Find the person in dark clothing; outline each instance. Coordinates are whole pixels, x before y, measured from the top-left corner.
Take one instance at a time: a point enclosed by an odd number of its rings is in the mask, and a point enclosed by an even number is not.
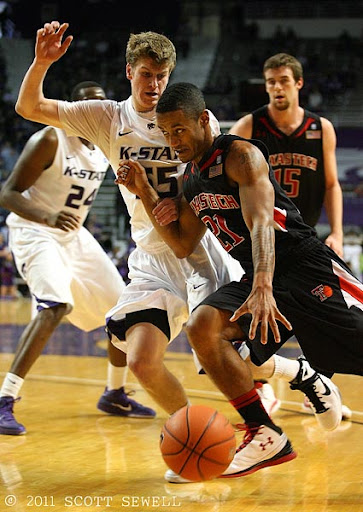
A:
[[[304,84],[303,77],[303,68],[299,60],[284,52],[269,57],[265,62],[263,68],[266,91],[269,96],[269,103],[240,118],[228,132],[249,139],[258,139],[265,143],[269,152],[269,162],[279,183],[287,195],[298,208],[305,222],[314,228],[319,220],[324,205],[330,226],[330,233],[324,242],[335,251],[339,256],[343,258],[343,203],[342,192],[338,177],[336,157],[336,136],[334,128],[330,121],[300,106],[299,93]],[[342,410],[342,419],[349,419],[352,411],[344,404]],[[311,413],[311,406],[305,398],[303,409]],[[265,386],[265,380],[259,384]]]
[[[294,57],[283,52],[269,58],[265,61],[263,69],[266,91],[269,96],[269,103],[239,119],[228,132],[249,139],[258,139],[265,143],[269,152],[269,161],[277,180],[287,195],[297,206],[305,222],[314,228],[319,220],[322,208],[325,207],[331,231],[325,241],[341,258],[343,254],[343,204],[341,187],[338,179],[336,157],[336,135],[332,123],[327,119],[305,109],[299,103],[299,93],[304,84],[302,64]]]
[[[231,135],[213,136],[209,122],[209,116],[202,93],[196,86],[186,83],[170,85],[163,93],[156,108],[158,125],[168,143],[176,152],[182,162],[188,163],[184,174],[183,191],[178,220],[172,223],[165,220],[165,212],[157,194],[148,183],[144,168],[132,159],[121,161],[116,182],[124,185],[140,198],[155,227],[179,258],[189,256],[207,228],[216,236],[226,251],[240,262],[246,273],[240,281],[227,284],[206,298],[192,313],[186,325],[188,339],[205,371],[245,421],[247,433],[229,468],[223,473],[224,477],[243,476],[264,467],[291,460],[292,449],[282,431],[258,407],[251,373],[246,368],[230,342],[244,339],[249,346],[253,364],[262,365],[294,332],[309,362],[324,373],[331,374],[337,372],[361,375],[363,371],[363,286],[353,275],[343,260],[317,238],[315,230],[304,222],[297,208],[278,184],[268,163],[268,151],[263,143]],[[309,378],[303,369],[291,386],[301,389]],[[327,398],[334,394],[330,381],[320,380]]]

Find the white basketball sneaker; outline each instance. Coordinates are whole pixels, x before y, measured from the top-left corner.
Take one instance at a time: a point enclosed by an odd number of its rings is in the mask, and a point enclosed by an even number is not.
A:
[[[262,425],[255,427],[251,427],[247,425],[236,425],[242,430],[246,430],[243,442],[237,450],[233,460],[229,466],[219,478],[234,478],[247,475],[266,467],[277,465],[287,462],[296,458],[296,453],[294,452],[291,444],[287,437],[279,427],[275,426],[272,428],[266,425]]]
[[[164,475],[164,479],[169,482],[172,483],[179,483],[177,484],[184,483],[192,483],[192,481],[184,478],[170,469],[168,469],[165,473]]]
[[[299,357],[300,369],[296,377],[290,383],[290,388],[302,391],[306,396],[311,404],[313,411],[318,422],[324,430],[335,430],[339,425],[342,418],[342,404],[339,390],[335,384],[327,377],[314,371],[304,357]]]
[[[342,421],[349,421],[352,417],[352,410],[347,406],[343,404],[342,405]],[[306,412],[310,414],[314,414],[314,409],[313,411],[312,405],[308,398],[305,396],[304,400],[302,404],[302,409]]]
[[[281,405],[281,401],[275,396],[274,391],[272,386],[268,382],[263,383],[259,381],[255,381],[255,388],[260,397],[262,403],[265,409],[269,416],[278,411]]]
[[[276,430],[264,425],[252,427],[242,424],[238,424],[237,429],[246,431],[243,442],[237,450],[233,460],[229,466],[219,478],[233,478],[248,475],[262,468],[276,465],[293,460],[297,456],[293,449],[291,444],[287,437],[279,427],[275,426]],[[169,482],[179,484],[186,483],[192,482],[182,477],[170,469],[168,469],[163,477]]]

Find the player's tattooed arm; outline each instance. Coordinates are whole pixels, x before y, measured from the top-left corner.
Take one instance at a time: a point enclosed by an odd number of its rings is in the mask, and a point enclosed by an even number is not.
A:
[[[239,154],[239,163],[242,170],[246,173],[253,173],[254,170],[260,163],[261,156],[254,151],[253,151],[247,150],[249,151],[244,151]]]
[[[275,237],[274,228],[270,226],[265,228],[258,226],[251,234],[252,244],[252,256],[254,264],[254,268],[259,271],[264,272],[273,273],[274,269],[275,253],[274,239]]]
[[[245,222],[250,232],[252,249],[252,256],[254,271],[254,277],[251,292],[246,301],[235,312],[230,320],[235,321],[242,315],[249,313],[252,317],[249,334],[250,339],[254,339],[259,325],[261,326],[260,333],[260,343],[267,343],[269,327],[272,331],[276,342],[280,342],[281,338],[278,326],[277,320],[283,323],[290,330],[291,325],[278,309],[273,294],[273,279],[275,260],[274,203],[274,190],[269,178],[269,169],[264,157],[258,148],[248,142],[235,141],[226,160],[226,173],[231,185],[239,188],[242,214]]]

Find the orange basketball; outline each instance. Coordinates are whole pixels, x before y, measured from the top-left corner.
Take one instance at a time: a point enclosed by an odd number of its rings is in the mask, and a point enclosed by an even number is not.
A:
[[[160,437],[160,449],[164,460],[168,467],[184,478],[194,481],[201,481],[213,479],[221,475],[231,462],[236,450],[236,442],[234,430],[228,419],[215,409],[202,405],[184,406],[171,416],[163,426]]]

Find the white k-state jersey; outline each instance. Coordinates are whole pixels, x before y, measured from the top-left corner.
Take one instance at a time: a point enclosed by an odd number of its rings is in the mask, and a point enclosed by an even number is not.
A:
[[[33,185],[21,194],[31,200],[34,206],[41,208],[52,213],[58,212],[62,210],[69,211],[80,217],[80,226],[83,224],[106,174],[109,164],[101,150],[97,148],[90,149],[76,137],[67,137],[64,131],[58,128],[54,128],[58,139],[58,145],[54,159],[49,168],[45,169]],[[73,238],[78,230],[74,230],[67,233],[57,228],[52,228],[23,218],[12,212],[7,219],[8,227],[30,227],[45,230],[64,241]]]
[[[156,125],[155,114],[141,114],[135,111],[131,96],[126,100],[119,102],[108,100],[91,100],[76,102],[58,102],[59,114],[63,129],[69,134],[81,136],[99,146],[109,160],[116,176],[120,160],[125,159],[136,159],[145,167],[150,182],[161,198],[176,197],[182,193],[182,178],[185,166],[178,159],[174,151],[166,145],[164,137]],[[120,190],[126,204],[131,220],[131,235],[136,244],[147,252],[155,253],[165,249],[165,243],[152,225],[140,199],[136,195],[129,192],[124,186],[119,186]],[[212,128],[216,135],[220,132],[219,124],[214,115],[210,113]]]

